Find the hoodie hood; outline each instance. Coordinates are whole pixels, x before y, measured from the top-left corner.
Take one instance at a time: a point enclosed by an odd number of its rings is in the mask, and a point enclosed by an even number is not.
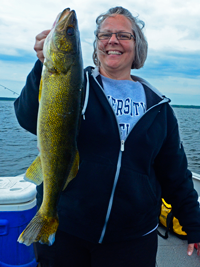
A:
[[[164,103],[170,103],[171,101],[170,99],[165,96],[158,90],[147,81],[144,79],[138,76],[131,75],[132,79],[139,82],[143,85],[145,92],[146,96],[147,110],[155,106],[156,105]],[[85,115],[84,115],[86,110],[89,98],[89,90],[90,84],[89,77],[90,73],[91,75],[94,79],[100,88],[101,87],[103,90],[103,85],[101,79],[99,70],[98,66],[94,68],[90,66],[85,69],[85,80],[86,86],[85,99],[82,111],[83,118],[85,119]]]

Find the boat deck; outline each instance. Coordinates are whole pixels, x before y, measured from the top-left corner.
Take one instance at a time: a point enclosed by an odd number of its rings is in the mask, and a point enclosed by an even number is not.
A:
[[[162,237],[158,236],[158,244],[157,263],[156,267],[200,267],[200,256],[197,255],[197,251],[194,247],[194,251],[192,255],[190,256],[187,255],[187,245],[188,245],[186,240],[182,240],[170,233],[168,239],[163,239]],[[163,235],[165,231],[164,228],[159,226],[158,230],[159,230]]]

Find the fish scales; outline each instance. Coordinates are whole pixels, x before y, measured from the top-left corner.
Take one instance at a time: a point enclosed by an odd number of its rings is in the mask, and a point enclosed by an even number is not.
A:
[[[78,171],[79,157],[76,141],[80,121],[83,78],[83,68],[79,34],[77,21],[75,11],[71,11],[68,7],[58,17],[54,27],[46,38],[43,49],[45,58],[40,85],[39,96],[39,106],[37,130],[38,142],[38,146],[40,151],[39,155],[28,169],[25,175],[25,179],[39,185],[43,180],[43,202],[38,212],[26,228],[18,238],[19,242],[29,246],[34,242],[38,241],[52,246],[59,223],[57,212],[57,205],[61,191],[66,188],[67,184],[75,177]]]

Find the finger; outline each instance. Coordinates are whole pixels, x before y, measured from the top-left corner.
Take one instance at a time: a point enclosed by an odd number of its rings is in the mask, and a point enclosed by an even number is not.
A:
[[[44,59],[45,59],[43,52],[44,51],[38,51],[37,54],[38,59],[43,63],[44,63]]]
[[[45,39],[51,30],[45,30],[43,31],[36,36],[36,41],[41,41],[39,40]]]
[[[37,41],[36,42],[34,46],[34,50],[37,52],[41,50],[43,50],[44,43],[45,39],[41,39],[43,40]]]
[[[191,256],[193,252],[194,248],[194,244],[192,243],[193,244],[188,244],[187,253],[190,257]]]

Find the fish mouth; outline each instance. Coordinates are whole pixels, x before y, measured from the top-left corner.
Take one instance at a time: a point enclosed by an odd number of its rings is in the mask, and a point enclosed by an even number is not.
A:
[[[60,21],[64,19],[65,19],[65,17],[69,15],[71,11],[70,12],[70,8],[67,8],[65,9],[61,12],[58,20]]]
[[[77,23],[77,19],[76,14],[74,10],[71,10],[68,16],[68,23],[75,26]]]
[[[70,10],[70,8],[65,8],[67,9],[64,9],[59,18],[59,21],[63,20],[67,17],[68,17],[67,21],[72,23],[76,21],[76,14],[74,10]]]
[[[77,24],[77,19],[76,14],[74,10],[70,10],[70,8],[67,8],[63,10],[58,19],[58,29],[62,31],[63,30],[64,30],[68,27],[75,27]]]

